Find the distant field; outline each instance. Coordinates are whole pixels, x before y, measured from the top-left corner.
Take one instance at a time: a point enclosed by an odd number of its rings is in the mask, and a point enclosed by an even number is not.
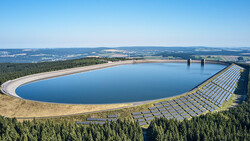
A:
[[[195,55],[194,57],[197,59],[204,59],[212,61],[227,61],[225,60],[220,56],[214,55]]]
[[[203,47],[161,47],[151,46],[145,47],[141,46],[139,47],[111,47],[89,48],[65,48],[43,49],[0,49],[0,62],[11,63],[23,63],[46,62],[63,60],[67,60],[80,58],[91,57],[106,57],[110,58],[114,57],[137,58],[146,58],[154,56],[158,59],[160,59],[156,57],[164,55],[164,58],[168,59],[172,59],[173,55],[177,55],[175,59],[186,59],[191,57],[183,55],[184,54],[194,55],[200,56],[204,55],[209,56],[240,56],[249,57],[250,52],[250,48],[225,48]],[[221,58],[212,58],[211,59],[217,60]],[[165,56],[164,53],[171,54]],[[250,59],[246,59],[247,62]]]

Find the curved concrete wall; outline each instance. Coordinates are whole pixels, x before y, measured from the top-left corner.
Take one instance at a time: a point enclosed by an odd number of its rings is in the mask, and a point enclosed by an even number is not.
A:
[[[19,86],[32,82],[45,79],[67,75],[83,72],[99,69],[116,66],[121,65],[137,63],[169,63],[173,62],[178,63],[185,63],[188,61],[184,60],[127,60],[125,61],[124,61],[108,63],[101,64],[88,66],[74,68],[61,70],[48,72],[29,75],[12,80],[10,80],[2,84],[2,88],[1,91],[5,94],[19,98],[22,98],[18,96],[15,91]],[[192,60],[192,63],[200,63],[200,60]],[[211,62],[207,61],[207,63],[219,63],[217,62]]]

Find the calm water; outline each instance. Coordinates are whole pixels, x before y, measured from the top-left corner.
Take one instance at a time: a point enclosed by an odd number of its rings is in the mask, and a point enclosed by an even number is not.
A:
[[[49,102],[83,104],[98,104],[111,103],[132,102],[150,100],[174,96],[188,91],[227,66],[214,64],[207,64],[203,67],[198,63],[194,63],[188,67],[186,63],[145,63],[143,64],[135,64],[125,65],[82,73],[54,78],[35,82],[21,86],[22,87],[17,88],[16,93],[23,98],[32,100]]]

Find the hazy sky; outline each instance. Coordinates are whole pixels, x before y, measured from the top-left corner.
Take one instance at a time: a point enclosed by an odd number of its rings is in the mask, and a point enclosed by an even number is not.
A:
[[[114,46],[220,46],[227,47],[250,46],[250,0],[0,0],[0,48],[34,48],[71,47],[96,47],[105,46],[109,47]]]

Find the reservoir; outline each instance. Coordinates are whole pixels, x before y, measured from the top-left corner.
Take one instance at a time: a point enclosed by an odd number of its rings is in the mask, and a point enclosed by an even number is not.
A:
[[[217,64],[207,64],[203,66],[199,63],[193,63],[189,66],[185,63],[142,63],[140,64],[134,64],[124,65],[107,68],[80,73],[43,80],[38,81],[26,84],[19,87],[16,90],[17,95],[25,99],[46,102],[77,104],[100,104],[123,103],[135,102],[151,100],[170,97],[182,94],[192,89],[227,66],[223,65]]]

